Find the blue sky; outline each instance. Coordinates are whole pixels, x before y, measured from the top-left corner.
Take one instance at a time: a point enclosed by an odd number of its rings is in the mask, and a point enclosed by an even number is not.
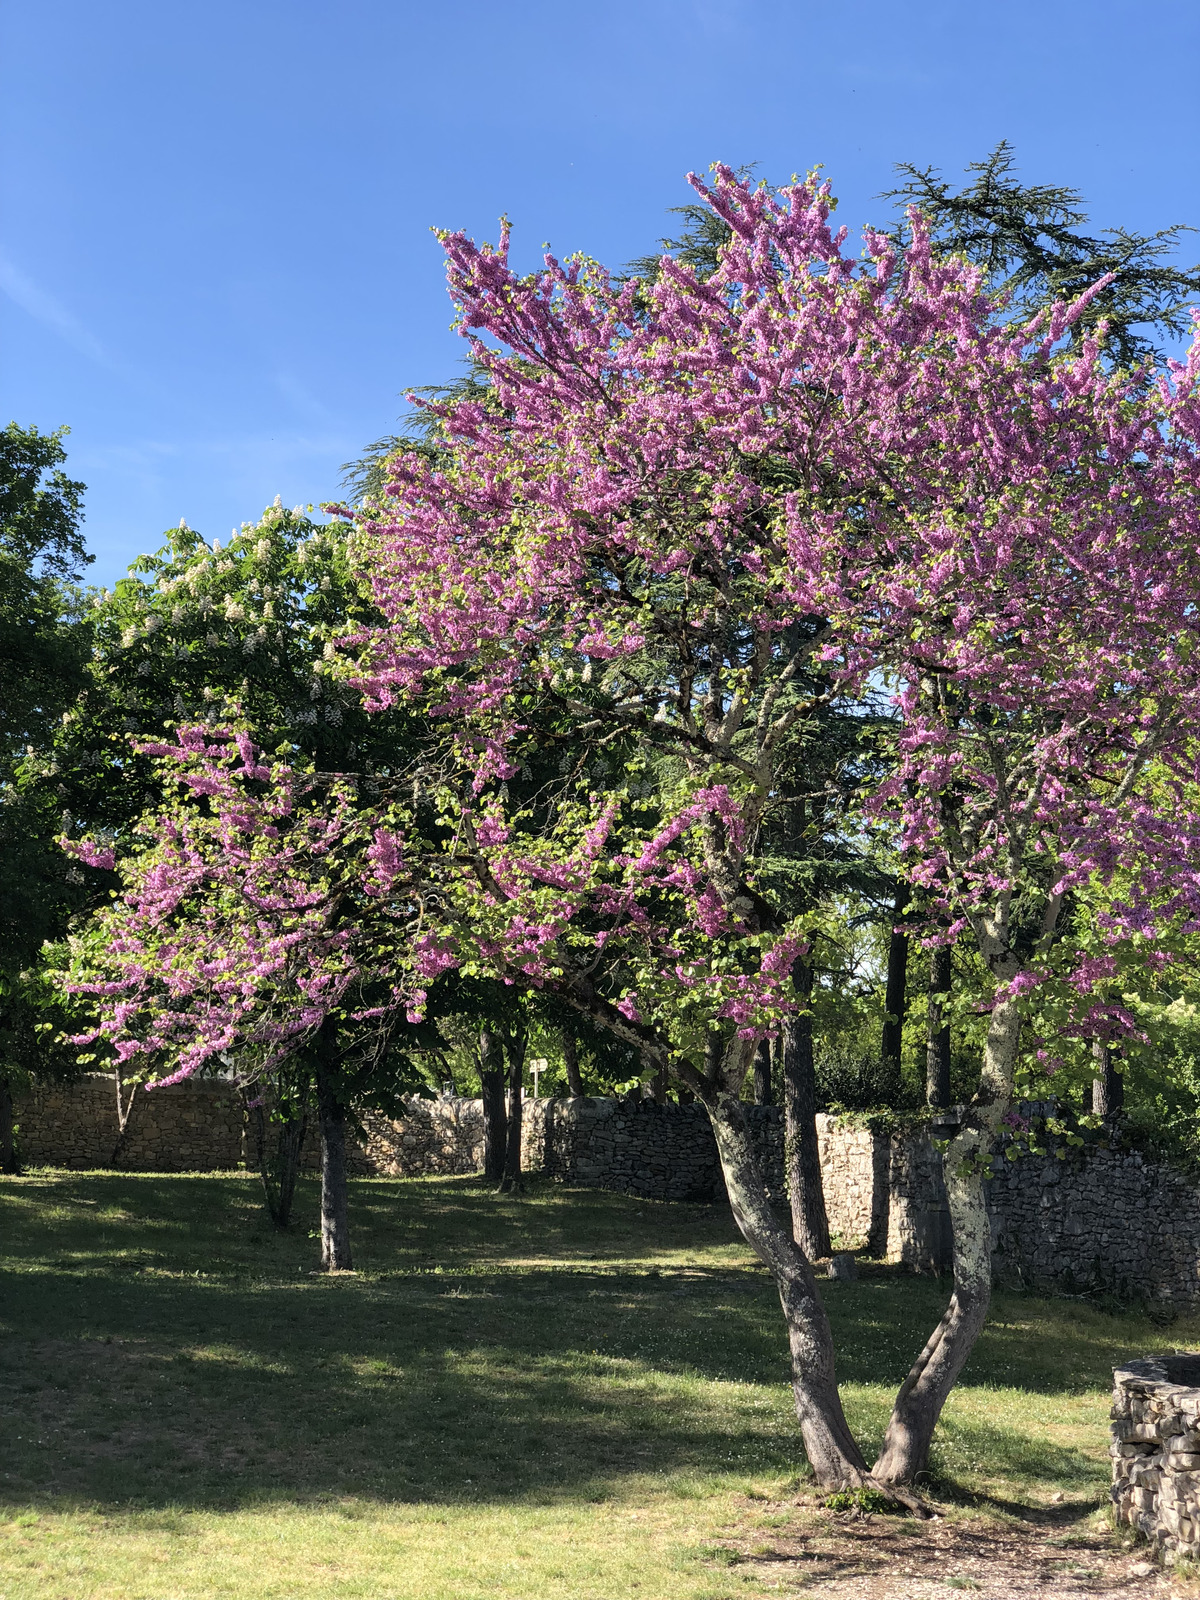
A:
[[[775,181],[823,161],[851,229],[887,214],[877,196],[900,159],[957,170],[1009,137],[1028,179],[1073,184],[1089,199],[1093,223],[1150,230],[1179,220],[1200,224],[1200,187],[1193,138],[1200,7],[1176,0],[1142,4],[1044,0],[1001,7],[866,0],[621,0],[601,6],[389,0],[59,0],[0,12],[4,74],[0,265],[0,412],[27,424],[71,426],[70,468],[86,481],[93,578],[107,583],[182,516],[212,539],[281,494],[288,504],[336,496],[340,464],[397,420],[406,386],[448,378],[460,357],[431,224],[494,238],[502,210],[513,218],[517,261],[532,266],[543,240],[617,264],[646,251],[669,225],[665,208],[688,200],[683,174],[715,160],[754,162]]]

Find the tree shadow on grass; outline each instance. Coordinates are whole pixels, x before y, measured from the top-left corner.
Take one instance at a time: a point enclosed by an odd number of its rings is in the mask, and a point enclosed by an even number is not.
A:
[[[72,1178],[20,1186],[7,1212],[13,1270],[0,1276],[0,1500],[219,1507],[355,1495],[391,1502],[605,1498],[623,1478],[643,1474],[674,1481],[795,1473],[803,1462],[787,1384],[786,1347],[778,1303],[766,1274],[731,1249],[728,1223],[706,1208],[654,1206],[624,1197],[554,1191],[543,1202],[497,1210],[466,1186],[372,1185],[356,1195],[361,1260],[387,1269],[357,1277],[313,1279],[305,1229],[283,1238],[262,1227],[253,1186],[237,1179]],[[851,1418],[868,1444],[881,1430],[891,1394],[942,1308],[945,1285],[877,1274],[829,1292]],[[1123,1325],[1103,1316],[1080,1323],[1075,1306],[1010,1296],[974,1358],[966,1381],[1062,1393],[1107,1386],[1112,1340]],[[940,1452],[951,1473],[982,1460],[994,1475],[1056,1485],[1094,1484],[1097,1466],[1081,1451],[1051,1446],[1018,1427],[960,1418],[948,1420]],[[547,1255],[557,1264],[486,1270],[479,1263]],[[698,1234],[690,1266],[655,1266]],[[605,1250],[626,1266],[596,1263]]]
[[[53,1499],[100,1504],[234,1505],[263,1498],[298,1500],[353,1493],[389,1501],[604,1496],[615,1479],[637,1473],[789,1472],[797,1465],[796,1445],[778,1394],[761,1398],[750,1385],[724,1396],[698,1378],[660,1373],[649,1350],[642,1359],[609,1351],[598,1333],[595,1354],[546,1294],[504,1295],[506,1285],[436,1288],[415,1283],[385,1290],[348,1281],[246,1291],[224,1286],[133,1281],[93,1284],[88,1316],[117,1330],[103,1337],[66,1337],[28,1326],[0,1342],[0,1431],[6,1439],[0,1495],[11,1503]],[[11,1278],[0,1286],[11,1311],[16,1300]],[[592,1306],[602,1320],[608,1296]]]
[[[0,1348],[0,1430],[7,1440],[0,1495],[10,1502],[231,1506],[267,1499],[305,1500],[352,1494],[388,1501],[530,1500],[606,1496],[620,1480],[638,1473],[676,1478],[795,1473],[803,1462],[782,1368],[781,1334],[761,1296],[736,1297],[741,1285],[709,1280],[681,1306],[668,1279],[649,1287],[641,1276],[549,1282],[551,1275],[374,1283],[348,1279],[246,1288],[136,1274],[91,1275],[74,1311],[111,1334],[64,1334],[58,1316],[21,1317]],[[1036,1445],[1016,1428],[959,1424],[956,1448],[1000,1474],[1057,1483],[1093,1481],[1095,1469],[1078,1452]],[[875,1433],[883,1420],[852,1405],[852,1415]],[[10,1310],[18,1300],[12,1276],[0,1289]],[[71,1298],[58,1304],[71,1320]]]

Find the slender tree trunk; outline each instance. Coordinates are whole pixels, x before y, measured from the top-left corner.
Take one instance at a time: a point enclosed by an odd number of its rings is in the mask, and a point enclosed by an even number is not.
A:
[[[945,1108],[951,1104],[950,1066],[950,1028],[946,1012],[946,1000],[952,987],[952,954],[950,946],[937,946],[931,952],[931,973],[929,986],[926,1067],[926,1101],[933,1108]]]
[[[500,1064],[500,1041],[491,1031],[483,1030],[480,1035],[481,1089],[484,1124],[484,1176],[486,1181],[499,1185],[504,1175],[507,1140],[504,1082],[504,1074]]]
[[[753,1081],[754,1103],[761,1105],[773,1105],[770,1043],[765,1039],[759,1042],[756,1052],[753,1070]]]
[[[114,1068],[114,1078],[118,1132],[111,1156],[111,1166],[116,1167],[122,1158],[128,1134],[131,1117],[137,1097],[139,1084],[135,1082],[129,1094],[128,1101],[124,1099],[120,1067]]]
[[[902,923],[911,897],[908,885],[902,882],[897,887],[893,912],[893,924],[889,941],[885,998],[886,1017],[883,1025],[881,1050],[886,1080],[898,1100],[902,1082],[903,1029],[907,1000],[907,974],[909,939]]]
[[[307,1116],[303,1114],[297,1117],[290,1117],[280,1125],[278,1134],[277,1157],[277,1191],[278,1227],[285,1229],[290,1225],[296,1185],[299,1173],[304,1141],[307,1129]]]
[[[665,1105],[667,1098],[667,1077],[665,1069],[660,1069],[654,1076],[649,1084],[653,1102],[659,1105]]]
[[[506,1150],[503,1174],[499,1187],[501,1193],[521,1193],[524,1187],[522,1167],[522,1128],[523,1112],[522,1085],[526,1038],[523,1030],[506,1038],[505,1043],[509,1064],[508,1077]]]
[[[831,1330],[807,1254],[779,1222],[768,1201],[739,1099],[726,1093],[706,1099],[735,1222],[742,1234],[774,1276],[788,1330],[795,1406],[806,1454],[819,1484],[828,1488],[861,1485],[868,1477],[865,1461],[845,1419],[836,1382]]]
[[[15,1175],[19,1170],[16,1153],[14,1131],[14,1110],[10,1084],[4,1076],[0,1074],[0,1174]]]
[[[569,1094],[574,1097],[583,1097],[585,1093],[579,1068],[577,1043],[575,1035],[565,1029],[562,1033],[562,1047]]]
[[[813,980],[811,967],[801,957],[794,967],[794,983],[802,1009],[798,1015],[785,1018],[781,1024],[779,1058],[785,1125],[785,1163],[795,1242],[811,1262],[830,1254],[830,1237],[824,1197],[816,1123],[816,1092],[811,1011],[808,1007]]]
[[[1115,1053],[1111,1045],[1101,1039],[1093,1042],[1093,1055],[1098,1069],[1092,1085],[1092,1110],[1105,1119],[1114,1119],[1122,1112],[1124,1101],[1124,1077],[1116,1068],[1114,1060]]]
[[[943,1406],[984,1324],[991,1295],[991,1233],[983,1186],[983,1167],[1001,1118],[1009,1104],[1021,1022],[1017,1002],[1009,998],[994,1007],[987,1037],[980,1095],[950,1143],[943,1160],[954,1247],[954,1285],[949,1305],[900,1389],[873,1474],[881,1483],[911,1483],[927,1466],[932,1437]]]
[[[308,1117],[303,1113],[277,1118],[274,1123],[275,1132],[274,1151],[270,1147],[270,1125],[262,1100],[253,1107],[257,1163],[263,1187],[265,1203],[273,1225],[282,1230],[289,1226]]]
[[[346,1107],[340,1096],[333,1054],[334,1036],[326,1023],[317,1042],[316,1086],[322,1150],[321,1223],[321,1254],[320,1267],[322,1271],[352,1271],[348,1221],[348,1182],[346,1148]]]

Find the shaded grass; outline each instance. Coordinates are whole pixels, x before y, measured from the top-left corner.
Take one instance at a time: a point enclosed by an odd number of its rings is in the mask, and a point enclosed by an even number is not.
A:
[[[316,1278],[307,1223],[281,1237],[264,1223],[254,1183],[236,1176],[46,1175],[7,1181],[0,1191],[0,1441],[0,1596],[249,1595],[580,1596],[725,1594],[706,1551],[724,1521],[803,1480],[779,1310],[768,1278],[735,1236],[727,1211],[538,1185],[521,1199],[495,1198],[476,1180],[361,1180],[353,1186],[356,1277]],[[1107,1483],[1106,1422],[1111,1365],[1122,1357],[1189,1342],[1197,1326],[1157,1327],[1138,1314],[1028,1296],[998,1295],[991,1322],[946,1413],[933,1464],[939,1490],[1013,1506],[1042,1503],[1055,1488],[1095,1505]],[[942,1308],[945,1286],[878,1268],[828,1291],[848,1415],[869,1450],[881,1433],[895,1389]],[[297,1214],[315,1216],[315,1188],[303,1186]]]

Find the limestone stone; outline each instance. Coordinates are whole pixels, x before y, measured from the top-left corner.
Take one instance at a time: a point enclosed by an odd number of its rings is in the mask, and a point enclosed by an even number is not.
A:
[[[1200,1431],[1195,1428],[1196,1402],[1200,1400],[1200,1355],[1187,1352],[1128,1362],[1114,1371],[1112,1442],[1113,1481],[1111,1490],[1116,1519],[1144,1533],[1166,1564],[1200,1557],[1200,1450],[1194,1448]]]

